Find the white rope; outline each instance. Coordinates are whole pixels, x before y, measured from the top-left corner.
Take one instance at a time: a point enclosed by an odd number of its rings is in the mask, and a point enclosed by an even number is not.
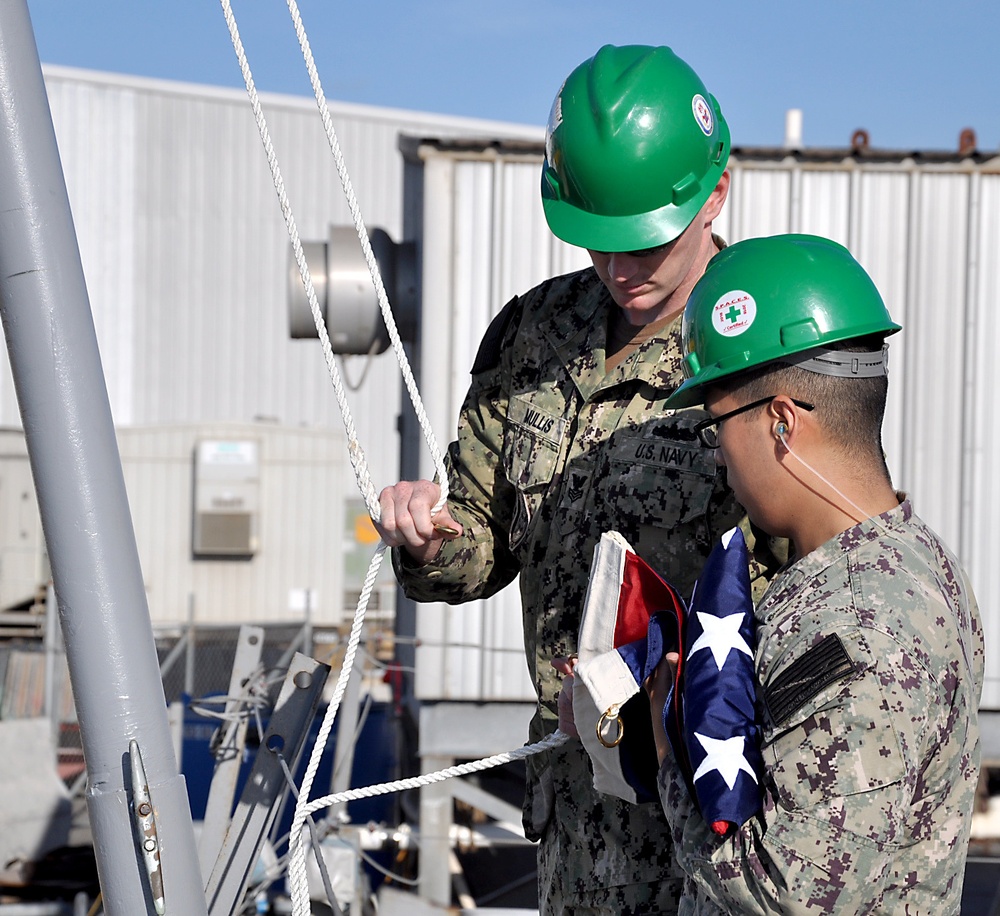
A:
[[[335,689],[318,732],[300,788],[294,811],[289,840],[288,884],[292,902],[293,916],[310,916],[305,848],[303,842],[303,828],[306,822],[309,796],[324,751],[328,742],[339,707],[347,688],[354,666],[356,654],[360,641],[367,604],[387,548],[384,542],[380,541],[367,574],[360,596],[340,672]]]
[[[569,740],[569,736],[557,730],[539,742],[511,751],[450,767],[431,773],[387,783],[352,789],[320,798],[306,804],[303,810],[307,816],[323,808],[343,803],[421,787],[472,773],[481,771],[534,755],[557,747]]]
[[[378,500],[357,436],[347,399],[296,225],[253,78],[229,0],[220,0],[245,83],[297,264],[320,341],[328,372],[331,378],[344,423],[352,468],[370,516],[377,521],[381,518]],[[420,424],[437,469],[438,482],[441,486],[441,496],[434,509],[435,514],[447,499],[447,478],[440,452],[422,405],[389,305],[360,210],[350,184],[325,100],[319,95],[321,111],[344,188],[393,348]],[[302,48],[309,56],[307,62],[314,87],[320,86],[307,44]],[[297,9],[293,9],[294,0],[289,3],[301,42],[305,39]]]
[[[407,390],[426,443],[434,461],[441,494],[431,513],[434,517],[447,501],[447,476],[442,457],[425,411],[402,344],[370,242],[366,227],[339,144],[303,23],[295,0],[287,0],[288,7],[337,170],[371,276],[382,316]]]
[[[545,751],[566,741],[568,737],[557,731],[541,742],[503,754],[407,780],[348,791],[309,802],[309,794],[335,718],[353,670],[368,601],[387,547],[381,541],[370,565],[359,600],[338,681],[319,732],[298,795],[289,838],[288,874],[293,916],[309,916],[310,910],[303,835],[306,819],[316,810],[345,801],[417,787],[492,767]],[[378,522],[381,515],[377,496],[357,437],[343,385],[324,322],[247,58],[229,0],[220,0],[245,83],[291,243],[345,427],[352,467],[370,516]],[[421,430],[436,467],[436,476],[441,493],[430,514],[437,515],[448,497],[447,474],[398,333],[377,264],[342,155],[302,21],[295,0],[286,0],[300,45],[335,162],[370,273],[382,316]]]

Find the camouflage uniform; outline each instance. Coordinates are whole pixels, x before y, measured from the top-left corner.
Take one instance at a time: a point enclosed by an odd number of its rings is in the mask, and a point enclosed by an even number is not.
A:
[[[755,657],[762,697],[765,811],[725,840],[714,835],[696,812],[676,768],[668,761],[660,771],[661,797],[671,825],[678,859],[691,877],[681,913],[866,913],[950,916],[959,911],[979,763],[978,703],[983,681],[984,649],[980,616],[967,577],[949,551],[903,500],[900,507],[845,531],[779,574],[757,607],[758,641]]]
[[[394,550],[394,568],[409,598],[457,603],[492,595],[520,574],[524,640],[529,669],[540,700],[529,736],[533,742],[556,729],[560,679],[549,663],[554,656],[574,654],[593,550],[603,530],[619,529],[640,554],[683,592],[688,593],[716,538],[742,516],[715,464],[713,453],[703,448],[691,429],[703,410],[665,411],[663,403],[682,381],[679,318],[609,373],[604,372],[608,316],[615,304],[592,268],[548,281],[506,305],[483,339],[459,422],[458,439],[449,448],[450,513],[465,529],[463,537],[446,543],[433,563],[416,568]],[[671,859],[664,818],[657,802],[635,806],[594,792],[587,754],[578,741],[529,759],[524,823],[529,837],[540,840],[539,879],[543,913],[592,910],[618,914],[674,912],[682,880]]]

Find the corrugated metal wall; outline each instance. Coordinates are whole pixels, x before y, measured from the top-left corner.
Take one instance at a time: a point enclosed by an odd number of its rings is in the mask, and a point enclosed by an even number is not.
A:
[[[869,270],[903,331],[891,343],[891,381],[884,442],[895,485],[911,494],[917,511],[957,552],[971,574],[983,615],[988,654],[984,707],[1000,706],[1000,658],[993,651],[993,634],[1000,632],[1000,584],[992,558],[997,555],[996,517],[1000,512],[1000,495],[994,483],[990,454],[996,411],[992,398],[1000,333],[990,318],[993,292],[1000,281],[1000,159],[981,156],[966,159],[916,155],[873,161],[851,156],[831,157],[830,161],[789,160],[772,163],[743,159],[734,163],[733,195],[721,229],[731,240],[774,232],[801,231],[827,235],[845,244]]]
[[[326,461],[326,476],[284,475],[270,465],[266,488],[298,486],[268,511],[268,522],[281,519],[251,564],[190,564],[190,461],[174,453],[178,426],[266,421],[268,450],[304,447],[310,429],[339,435],[343,425],[317,341],[289,339],[286,296],[289,239],[247,97],[241,92],[46,66],[44,71],[113,411],[124,445],[145,452],[126,472],[154,620],[186,620],[189,595],[193,595],[199,620],[273,619],[287,613],[289,582],[318,589],[328,607],[324,623],[340,612],[344,583],[341,561],[345,545],[343,501],[359,494],[344,462]],[[369,226],[379,226],[399,240],[402,226],[402,162],[398,149],[399,130],[440,135],[539,137],[539,128],[333,103],[329,104],[357,197]],[[311,99],[264,95],[262,101],[301,238],[325,240],[329,224],[352,222],[315,103]],[[371,360],[348,356],[341,365],[346,384],[365,383],[349,395],[354,421],[377,488],[399,477],[399,373],[391,353]],[[16,564],[16,512],[2,521],[11,528],[0,540],[7,552],[4,574],[17,601],[35,568],[37,551]],[[6,352],[0,349],[0,426],[20,426]],[[325,517],[313,509],[336,496]],[[380,582],[392,582],[387,563]]]
[[[352,483],[343,433],[334,429],[288,428],[269,423],[234,424],[213,423],[119,428],[118,442],[151,619],[157,624],[222,624],[304,622],[307,596],[311,621],[317,625],[341,624],[344,608],[344,541],[346,489]],[[255,518],[256,544],[252,555],[194,556],[192,539],[196,481],[195,449],[202,442],[253,443],[257,452],[259,482],[250,504]],[[0,436],[0,607],[30,599],[49,576],[42,534],[22,431],[4,428]]]
[[[344,581],[341,540],[332,541],[330,532],[343,533],[345,488],[352,483],[343,434],[331,429],[292,429],[262,424],[210,424],[123,428],[117,433],[151,617],[156,622],[186,622],[191,611],[197,623],[272,623],[303,620],[307,592],[312,622],[327,625],[342,621]],[[259,460],[258,545],[253,557],[191,557],[194,454],[198,441],[254,442]]]
[[[789,155],[783,151],[737,151],[732,160],[732,192],[716,230],[730,242],[752,236],[797,231],[826,235],[847,245],[872,274],[896,319],[906,327],[891,346],[892,382],[884,442],[896,485],[912,494],[917,510],[960,555],[974,579],[991,650],[993,633],[1000,632],[1000,585],[992,559],[998,554],[994,520],[1000,513],[1000,488],[993,478],[996,355],[1000,350],[1000,331],[990,319],[993,291],[1000,287],[1000,160],[980,155],[966,159],[941,155],[853,155],[850,151]],[[536,193],[541,150],[533,157],[521,147],[506,153],[500,144],[477,150],[442,143],[411,144],[409,155],[424,164],[424,363],[449,366],[448,379],[427,380],[435,429],[452,431],[480,335],[508,298],[545,277],[588,263],[586,255],[551,239]],[[497,644],[504,658],[520,640],[519,603],[513,586],[480,608],[421,607],[417,620],[421,640],[486,646],[491,620],[505,620],[507,628]],[[444,651],[434,648],[433,665],[418,664],[422,697],[530,697],[522,664],[517,680],[484,684],[481,672],[493,670],[488,651],[472,648]],[[991,652],[984,706],[1000,705],[1000,658]]]
[[[511,297],[550,276],[588,265],[587,253],[554,239],[544,220],[538,190],[540,160],[537,154],[504,154],[494,149],[452,155],[432,145],[410,146],[408,154],[424,161],[422,229],[423,255],[423,296],[421,365],[445,367],[445,372],[425,373],[420,382],[432,427],[441,437],[453,437],[457,415],[469,383],[469,369],[489,321]],[[454,607],[442,603],[420,604],[416,614],[417,655],[415,691],[421,699],[533,700],[535,695],[525,665],[519,594],[515,582],[493,598]],[[421,472],[425,477],[434,473],[428,454],[421,452]]]
[[[261,416],[285,423],[341,428],[341,419],[317,342],[289,339],[286,297],[289,240],[247,97],[240,92],[46,66],[45,77],[117,425],[215,421],[247,422]],[[381,227],[398,241],[402,227],[402,163],[398,150],[399,131],[445,135],[538,137],[536,128],[334,103],[329,104],[344,157],[367,225]],[[301,238],[326,240],[328,225],[352,223],[314,100],[264,95],[262,102]],[[374,359],[361,389],[350,399],[355,422],[379,485],[398,478],[398,443],[394,422],[399,403],[399,374],[391,353]],[[18,424],[8,369],[0,370],[0,424]],[[349,383],[363,375],[365,358],[347,357],[344,377]]]
[[[247,101],[242,93],[48,67],[46,78],[116,420],[120,426],[250,421],[263,416],[286,426],[341,427],[317,344],[288,339],[285,296],[287,239]],[[997,333],[987,316],[1000,269],[1000,165],[984,156],[944,156],[736,150],[732,161],[733,189],[718,230],[729,239],[787,231],[817,232],[845,242],[871,271],[905,330],[893,343],[893,383],[885,443],[897,485],[912,492],[919,512],[957,549],[973,575],[990,638],[1000,625],[1000,583],[990,567],[995,548],[992,522],[1000,503],[992,472],[994,371]],[[489,320],[509,297],[549,275],[586,264],[586,255],[551,239],[538,202],[539,129],[333,104],[335,124],[366,220],[401,238],[405,201],[422,212],[407,219],[423,243],[424,364],[447,367],[420,382],[441,445],[450,438],[476,346]],[[421,608],[419,618],[432,664],[418,676],[424,695],[462,698],[527,697],[517,601],[510,590],[486,608]],[[349,222],[347,211],[314,104],[306,99],[264,96],[265,109],[302,238],[324,239],[328,224]],[[397,479],[399,381],[389,354],[377,358],[351,402],[377,487]],[[418,191],[404,189],[398,135],[491,140],[450,151],[445,142],[426,144],[421,157],[410,154],[423,178]],[[0,370],[0,426],[19,423],[8,369]],[[1000,661],[990,661],[986,704],[1000,705]],[[444,643],[495,647],[495,653],[440,649]],[[360,379],[365,361],[352,358],[345,375]]]

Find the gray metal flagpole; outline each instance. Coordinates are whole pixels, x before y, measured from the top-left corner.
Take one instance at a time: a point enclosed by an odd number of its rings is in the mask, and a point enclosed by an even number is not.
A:
[[[0,0],[0,308],[52,571],[88,774],[87,802],[106,914],[113,916],[159,913],[196,916],[207,913],[185,783],[177,768],[142,577],[108,397],[78,247],[26,0]]]

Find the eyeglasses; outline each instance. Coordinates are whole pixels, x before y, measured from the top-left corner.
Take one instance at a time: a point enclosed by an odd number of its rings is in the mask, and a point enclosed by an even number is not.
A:
[[[735,416],[770,403],[778,395],[772,395],[752,402],[717,417],[711,417],[698,423],[694,427],[694,431],[703,445],[711,449],[718,448],[718,427],[722,422]],[[803,410],[810,411],[815,409],[815,405],[793,398],[791,402]]]

